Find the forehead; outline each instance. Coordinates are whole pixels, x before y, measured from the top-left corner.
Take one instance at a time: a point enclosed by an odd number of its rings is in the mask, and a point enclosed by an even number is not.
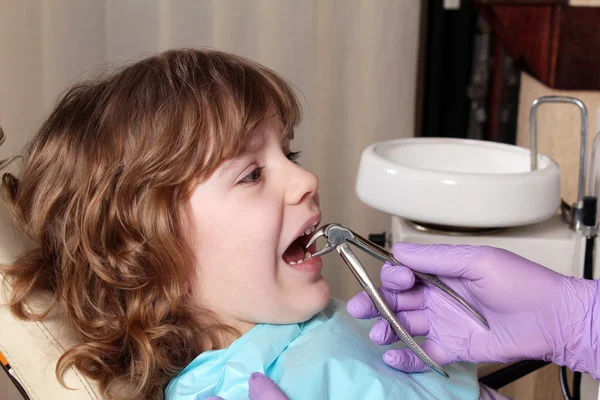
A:
[[[265,144],[271,138],[280,140],[282,144],[292,139],[292,134],[288,133],[282,132],[283,126],[280,120],[276,115],[271,117],[267,117],[260,122],[257,126],[246,138],[244,142],[243,153],[245,154],[259,151]]]
[[[268,130],[262,127],[262,123],[256,129],[247,136],[244,142],[243,153],[244,154],[255,152],[262,148],[267,138],[268,134]]]

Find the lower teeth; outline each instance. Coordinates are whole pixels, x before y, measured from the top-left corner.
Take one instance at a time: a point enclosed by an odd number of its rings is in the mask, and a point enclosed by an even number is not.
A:
[[[312,258],[312,254],[309,252],[305,252],[304,259],[302,259],[296,262],[293,262],[293,261],[288,264],[292,265],[295,265],[303,263],[303,262],[308,260]]]

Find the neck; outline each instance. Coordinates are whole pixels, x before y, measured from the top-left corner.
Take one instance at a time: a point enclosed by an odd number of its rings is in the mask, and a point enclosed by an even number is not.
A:
[[[238,339],[252,329],[257,324],[249,322],[232,319],[227,319],[221,318],[221,326],[227,327],[229,329],[220,329],[219,340],[215,347],[217,349],[221,349],[229,347],[234,341]]]

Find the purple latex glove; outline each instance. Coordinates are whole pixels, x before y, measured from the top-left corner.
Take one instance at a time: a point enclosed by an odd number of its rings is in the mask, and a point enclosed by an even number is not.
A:
[[[268,377],[261,373],[256,372],[251,374],[249,381],[249,398],[252,400],[289,400],[277,385]],[[212,396],[206,400],[225,400],[218,396]]]
[[[573,370],[591,373],[596,379],[600,378],[600,347],[598,343],[598,283],[564,276],[507,251],[490,247],[435,245],[427,246],[402,243],[396,243],[393,247],[394,256],[403,264],[417,271],[435,274],[470,303],[488,320],[491,330],[486,330],[441,291],[435,287],[415,282],[415,277],[407,267],[384,265],[381,272],[382,293],[404,326],[412,336],[426,336],[422,348],[434,360],[442,365],[458,361],[507,363],[525,359],[543,360],[566,366]],[[384,361],[393,368],[408,372],[422,372],[428,368],[409,350],[389,350],[384,355]],[[348,312],[356,318],[373,318],[379,316],[369,297],[362,291],[348,302]],[[371,339],[378,344],[389,344],[398,340],[386,321],[381,319],[374,324],[370,334]]]
[[[480,395],[479,399],[482,400],[513,400],[507,397],[506,397],[492,389],[484,385],[480,385]]]

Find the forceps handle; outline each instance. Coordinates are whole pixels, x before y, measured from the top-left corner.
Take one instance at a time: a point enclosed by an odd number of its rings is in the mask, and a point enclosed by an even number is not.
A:
[[[418,358],[434,371],[443,376],[449,379],[449,376],[441,367],[426,354],[408,333],[398,320],[393,312],[389,307],[370,278],[368,274],[356,256],[346,242],[336,245],[337,251],[349,267],[384,319],[389,323],[391,328],[398,337]]]
[[[410,269],[416,277],[437,287],[464,307],[486,330],[490,330],[489,325],[484,317],[452,289],[448,286],[435,275],[420,272]],[[365,239],[359,235],[353,232],[354,239],[359,246],[367,253],[377,259],[384,262],[388,262],[394,265],[402,265],[393,255],[393,254]]]

